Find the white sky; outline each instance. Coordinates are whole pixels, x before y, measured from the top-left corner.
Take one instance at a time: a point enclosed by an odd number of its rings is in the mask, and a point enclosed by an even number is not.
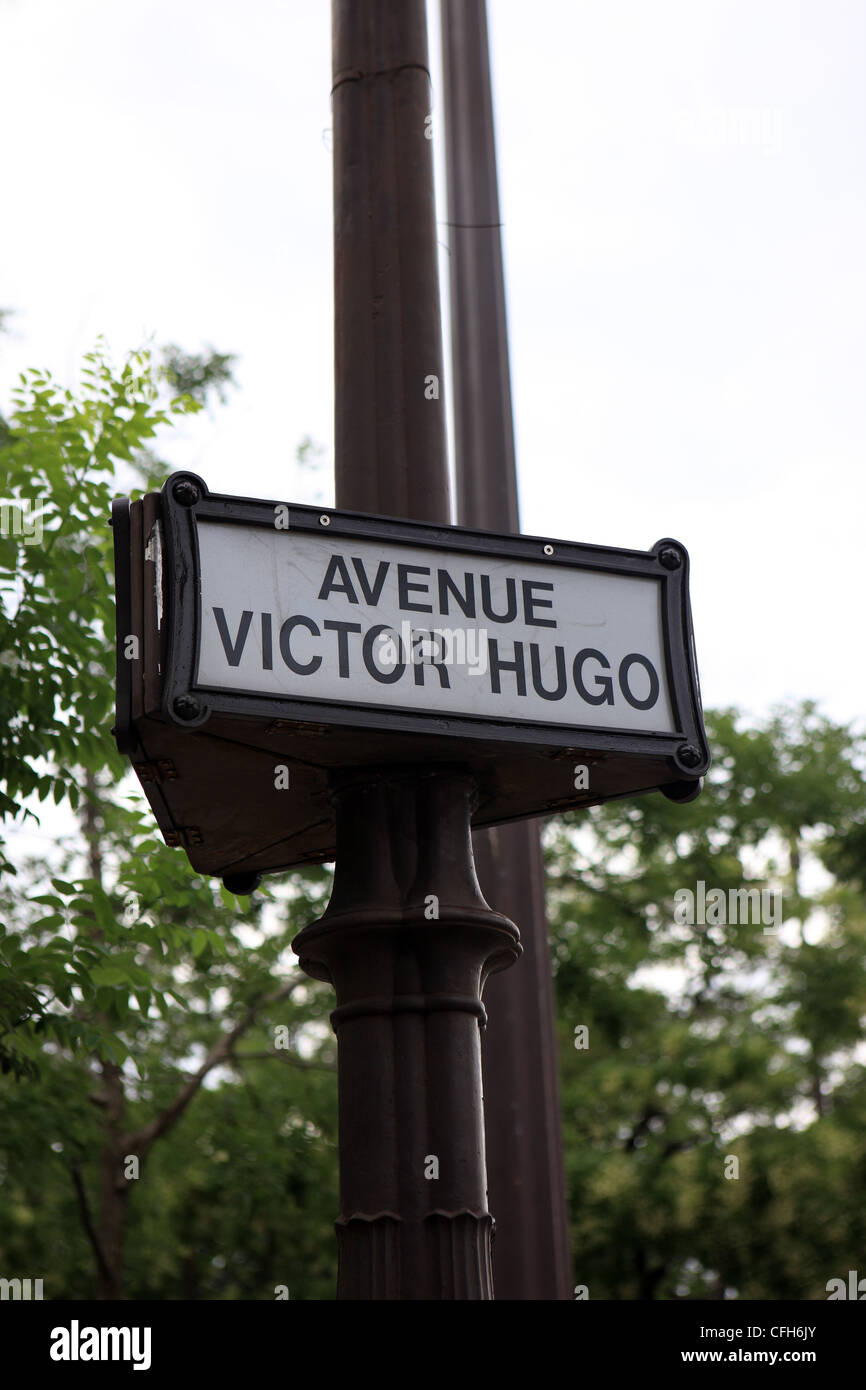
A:
[[[857,0],[489,0],[523,529],[534,534],[645,549],[667,534],[689,547],[697,645],[705,703],[762,710],[784,696],[816,696],[837,719],[860,718],[863,707],[862,539],[866,510],[866,2]],[[0,409],[22,367],[47,365],[66,381],[101,332],[119,355],[151,335],[195,351],[206,344],[239,354],[239,391],[209,418],[188,422],[165,454],[202,474],[212,489],[298,501],[332,500],[330,476],[317,494],[293,461],[297,441],[309,433],[331,453],[333,433],[329,8],[321,0],[0,0],[0,306],[17,310],[10,334],[0,338]],[[437,6],[433,5],[434,112],[441,112]]]

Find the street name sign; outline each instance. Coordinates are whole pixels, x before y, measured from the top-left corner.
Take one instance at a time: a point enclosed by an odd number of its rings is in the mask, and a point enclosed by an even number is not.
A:
[[[470,769],[477,783],[476,826],[547,814],[657,789],[680,801],[696,796],[710,761],[703,726],[688,595],[688,556],[681,544],[666,538],[646,552],[487,532],[209,493],[199,476],[172,474],[160,493],[112,504],[117,588],[117,706],[115,737],[137,772],[168,844],[183,845],[194,867],[242,887],[260,873],[334,858],[336,834],[328,780],[352,768],[444,763]]]

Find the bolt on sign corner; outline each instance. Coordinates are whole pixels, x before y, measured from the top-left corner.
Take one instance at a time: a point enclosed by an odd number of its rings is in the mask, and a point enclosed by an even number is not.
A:
[[[160,493],[113,503],[117,605],[117,741],[138,774],[167,843],[184,847],[194,867],[244,889],[261,873],[334,858],[335,829],[328,782],[342,771],[365,766],[446,764],[470,769],[477,787],[473,823],[481,827],[658,790],[681,802],[697,796],[709,765],[690,616],[687,551],[666,538],[646,552],[473,530],[210,493],[199,476],[172,474]]]

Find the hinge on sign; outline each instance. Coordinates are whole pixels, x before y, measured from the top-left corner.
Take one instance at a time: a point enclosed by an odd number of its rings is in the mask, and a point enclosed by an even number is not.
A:
[[[203,845],[203,837],[199,827],[187,827],[181,832],[188,846],[193,847]]]
[[[162,759],[155,762],[133,763],[134,769],[142,783],[156,783],[160,784],[164,782],[178,779],[174,762],[169,759]]]

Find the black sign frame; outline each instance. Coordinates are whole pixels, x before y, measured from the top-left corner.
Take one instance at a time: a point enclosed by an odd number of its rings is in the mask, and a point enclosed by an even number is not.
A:
[[[472,826],[495,826],[659,791],[676,803],[697,797],[711,761],[703,725],[688,592],[689,557],[682,544],[666,538],[644,552],[423,523],[316,507],[210,493],[201,477],[185,472],[171,475],[160,492],[112,502],[116,580],[117,664],[115,736],[119,750],[130,758],[167,844],[183,847],[197,872],[220,875],[234,891],[248,892],[262,874],[333,860],[337,842],[332,788],[343,775],[449,765],[471,774],[474,788]],[[212,688],[197,682],[196,664],[202,619],[197,529],[199,521],[274,529],[277,509],[288,509],[289,530],[346,540],[372,540],[483,560],[487,557],[651,578],[661,583],[664,662],[676,730],[666,733],[520,721],[512,717],[452,715],[393,705],[385,707]],[[291,767],[291,797],[275,787],[276,766]]]
[[[686,780],[697,780],[707,772],[711,760],[704,732],[688,590],[689,557],[680,542],[665,537],[646,553],[532,536],[509,536],[457,526],[447,527],[388,517],[211,493],[200,476],[186,472],[170,476],[162,490],[165,586],[168,621],[168,646],[163,708],[165,718],[190,731],[204,726],[213,712],[266,719],[489,740],[565,748],[576,744],[590,750],[668,758]],[[312,698],[276,697],[259,693],[218,690],[198,682],[196,666],[201,618],[197,524],[204,520],[239,526],[260,526],[273,532],[277,507],[288,507],[290,531],[403,544],[423,549],[546,564],[655,580],[661,583],[663,643],[675,732],[666,733],[596,728],[591,725],[557,725],[486,716],[441,714],[393,705],[381,710],[374,706]],[[178,602],[178,595],[195,593],[197,602]]]

